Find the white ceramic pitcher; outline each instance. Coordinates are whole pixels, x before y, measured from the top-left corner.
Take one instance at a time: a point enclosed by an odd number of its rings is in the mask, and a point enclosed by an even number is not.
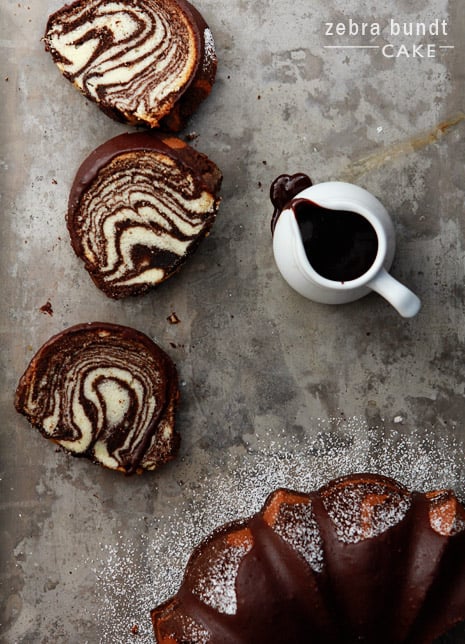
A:
[[[273,237],[273,250],[276,263],[282,275],[291,287],[308,299],[327,304],[339,304],[354,301],[366,295],[371,291],[375,291],[385,298],[404,317],[414,317],[420,309],[421,303],[417,296],[388,273],[392,263],[395,251],[395,235],[393,223],[387,211],[377,198],[361,187],[343,182],[324,182],[307,188],[295,195],[290,203],[280,213],[274,226]],[[368,270],[359,277],[343,282],[325,278],[314,270],[307,256],[295,213],[291,206],[293,200],[309,200],[312,204],[331,210],[354,212],[366,218],[376,233],[378,244],[376,257]]]

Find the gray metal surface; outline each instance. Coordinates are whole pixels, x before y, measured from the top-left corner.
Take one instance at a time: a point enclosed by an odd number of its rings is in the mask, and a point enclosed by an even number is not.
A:
[[[464,181],[464,52],[465,16],[460,0],[360,1],[199,0],[197,4],[213,31],[219,58],[218,79],[212,93],[182,134],[197,134],[192,144],[219,164],[224,174],[221,208],[213,232],[182,271],[157,290],[141,298],[112,302],[98,291],[71,250],[64,218],[69,188],[79,163],[101,142],[129,128],[111,121],[62,78],[40,43],[48,14],[61,6],[59,0],[26,3],[1,0],[1,78],[1,330],[0,525],[1,589],[0,638],[8,643],[152,642],[148,610],[175,590],[191,548],[218,523],[254,512],[276,484],[309,490],[336,475],[364,468],[390,474],[415,487],[450,486],[465,495]],[[35,351],[48,337],[74,323],[101,320],[131,325],[153,337],[178,363],[182,397],[177,420],[183,443],[178,460],[158,472],[130,479],[59,452],[15,413],[12,402],[17,381]],[[305,171],[316,181],[339,179],[353,181],[373,192],[389,210],[397,230],[397,250],[392,273],[420,296],[424,305],[418,317],[405,321],[377,294],[341,308],[314,304],[291,291],[275,269],[271,250],[269,184],[279,173]],[[400,23],[446,24],[439,35],[390,36],[391,19]],[[381,35],[338,34],[326,23],[342,23],[348,29],[356,23],[380,23]],[[413,58],[413,43],[434,43],[436,49],[421,48]],[[463,629],[446,641],[464,642]],[[373,48],[341,48],[362,43]],[[180,324],[167,320],[174,311]]]

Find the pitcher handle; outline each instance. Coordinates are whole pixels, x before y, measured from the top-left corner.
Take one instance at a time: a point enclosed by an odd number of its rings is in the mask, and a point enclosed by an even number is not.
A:
[[[415,316],[419,311],[421,307],[421,301],[413,292],[394,278],[383,268],[368,284],[369,287],[383,297],[399,312],[401,316],[407,318]]]

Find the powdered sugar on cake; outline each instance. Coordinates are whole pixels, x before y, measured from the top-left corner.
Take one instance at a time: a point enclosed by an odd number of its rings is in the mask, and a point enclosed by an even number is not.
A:
[[[364,539],[374,537],[384,532],[399,523],[405,516],[411,504],[411,499],[409,494],[396,493],[391,490],[388,495],[382,486],[376,486],[371,483],[368,485],[359,485],[352,489],[346,488],[337,491],[323,500],[326,509],[334,524],[338,538],[347,543],[355,543]]]
[[[282,510],[273,528],[284,540],[304,558],[313,570],[320,572],[323,568],[323,545],[317,522],[315,517],[311,503],[288,506]]]
[[[166,512],[155,509],[156,516],[145,516],[134,520],[132,537],[120,534],[113,545],[104,545],[90,557],[87,563],[95,575],[95,594],[104,598],[94,616],[106,631],[100,640],[101,644],[136,641],[130,630],[132,624],[138,623],[137,644],[153,644],[153,633],[149,613],[152,608],[175,593],[181,581],[186,563],[194,547],[207,535],[226,522],[250,516],[260,509],[270,492],[280,486],[306,492],[316,489],[331,479],[350,473],[370,471],[393,477],[409,489],[423,491],[452,487],[459,496],[464,494],[465,449],[462,444],[447,436],[439,443],[432,431],[418,431],[407,434],[368,426],[364,420],[355,418],[347,420],[333,419],[319,420],[316,438],[292,447],[287,428],[272,436],[266,430],[245,436],[246,444],[225,454],[225,462],[212,464],[210,453],[197,448],[184,460],[179,460],[167,475],[171,486],[181,486],[182,492]],[[396,509],[383,508],[379,514],[378,531],[388,524],[395,523],[406,509],[405,502],[401,500]],[[294,544],[309,556],[308,542],[315,537],[310,533],[292,537]],[[233,609],[235,598],[230,587],[229,598],[223,608]],[[318,548],[311,556],[312,566],[318,566]]]
[[[244,556],[250,549],[250,547],[245,546],[216,550],[214,559],[209,559],[209,565],[208,570],[204,570],[204,574],[198,579],[196,584],[192,590],[204,603],[221,613],[232,615],[236,613],[237,605],[235,587],[235,580],[237,575],[237,571]]]
[[[216,58],[216,52],[214,40],[213,35],[210,29],[206,28],[204,31],[204,50],[203,69],[208,70],[211,64]]]

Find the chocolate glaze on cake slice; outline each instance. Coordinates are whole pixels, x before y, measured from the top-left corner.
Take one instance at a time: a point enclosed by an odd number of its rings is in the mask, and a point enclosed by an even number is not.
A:
[[[18,384],[15,400],[16,409],[47,438],[60,445],[75,456],[84,456],[106,467],[130,474],[144,470],[153,470],[175,456],[179,446],[179,436],[175,430],[175,409],[179,394],[176,368],[169,356],[147,336],[131,328],[107,323],[95,322],[72,327],[56,335],[43,345],[32,360]]]
[[[73,249],[82,260],[96,285],[109,297],[116,298],[142,294],[177,272],[209,231],[216,217],[220,199],[217,195],[222,181],[221,172],[213,162],[177,137],[145,132],[120,135],[108,141],[95,150],[83,163],[77,173],[70,193],[67,220]]]
[[[261,511],[249,519],[222,526],[195,549],[189,560],[181,587],[173,597],[151,611],[157,644],[301,644],[306,641],[315,644],[428,644],[465,617],[465,509],[451,491],[446,490],[423,493],[411,492],[391,478],[373,474],[356,474],[331,481],[319,490],[306,494],[280,488],[270,495]]]
[[[72,4],[64,6],[49,17],[44,38],[45,47],[64,76],[111,117],[124,122],[152,127],[163,126],[173,131],[179,131],[202,100],[210,93],[216,74],[217,60],[211,31],[198,11],[185,0],[78,0]]]

